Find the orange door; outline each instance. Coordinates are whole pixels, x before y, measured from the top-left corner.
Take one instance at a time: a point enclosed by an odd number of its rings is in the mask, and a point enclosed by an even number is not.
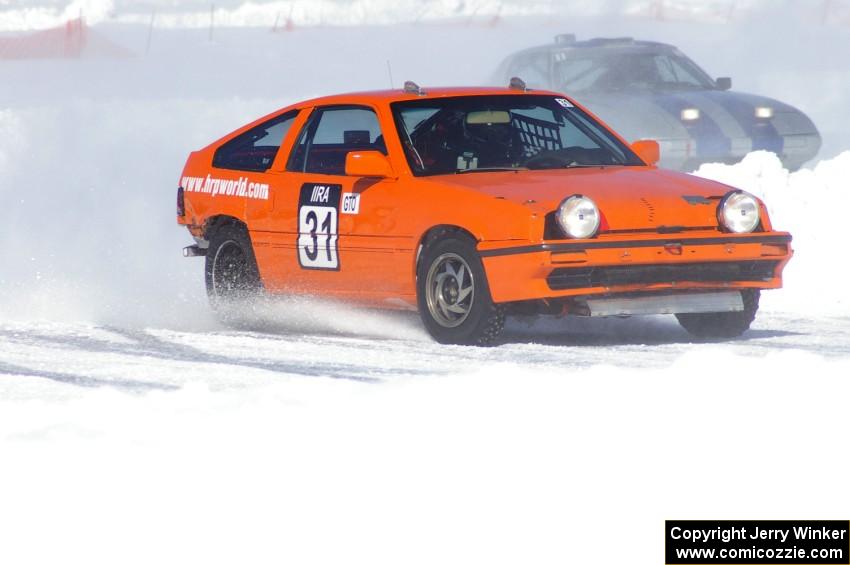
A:
[[[340,220],[340,247],[343,258],[347,260],[347,276],[356,280],[361,291],[361,299],[384,302],[390,299],[390,305],[401,295],[411,295],[413,291],[415,248],[412,223],[405,220],[407,209],[404,204],[406,190],[410,187],[394,179],[354,178],[350,192],[343,192]]]
[[[276,177],[269,207],[256,209],[249,219],[260,269],[266,288],[272,291],[303,293],[369,301],[382,300],[400,291],[397,251],[405,247],[397,242],[398,223],[394,196],[400,184],[394,179],[377,180],[345,176],[345,157],[349,151],[375,150],[387,153],[384,138],[374,109],[364,106],[330,106],[315,109],[300,129],[283,171],[270,175]]]

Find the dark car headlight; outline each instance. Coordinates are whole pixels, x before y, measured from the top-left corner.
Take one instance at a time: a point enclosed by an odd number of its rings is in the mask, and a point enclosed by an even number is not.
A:
[[[757,119],[761,119],[768,120],[774,117],[774,109],[769,106],[757,106],[754,110],[754,114]]]
[[[680,117],[682,121],[687,122],[693,122],[700,119],[701,115],[700,109],[696,108],[686,108],[681,110]]]
[[[749,233],[754,231],[760,223],[760,208],[758,200],[752,195],[744,191],[737,190],[727,193],[720,202],[717,212],[718,220],[721,226],[732,233]]]

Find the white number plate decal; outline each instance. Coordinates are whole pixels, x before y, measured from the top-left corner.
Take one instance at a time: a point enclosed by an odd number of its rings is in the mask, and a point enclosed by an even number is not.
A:
[[[342,185],[306,183],[300,189],[298,213],[299,217],[299,231],[297,242],[299,263],[302,268],[309,269],[339,270],[338,237],[338,212]]]

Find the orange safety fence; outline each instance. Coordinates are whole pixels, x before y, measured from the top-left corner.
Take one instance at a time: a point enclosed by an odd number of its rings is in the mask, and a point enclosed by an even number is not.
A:
[[[132,53],[86,26],[84,19],[81,17],[70,20],[63,25],[48,29],[30,33],[26,35],[0,36],[0,60],[17,59],[60,59],[88,57],[129,57]]]

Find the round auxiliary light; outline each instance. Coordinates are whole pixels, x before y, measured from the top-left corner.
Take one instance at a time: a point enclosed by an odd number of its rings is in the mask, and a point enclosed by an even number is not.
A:
[[[557,211],[556,218],[561,230],[569,237],[579,239],[594,237],[600,226],[600,214],[597,206],[591,199],[581,195],[575,195],[567,198],[560,205]]]
[[[727,230],[734,233],[748,233],[754,231],[760,223],[760,210],[758,200],[752,195],[743,191],[733,191],[726,194],[721,201],[718,207],[718,219],[721,225]]]

